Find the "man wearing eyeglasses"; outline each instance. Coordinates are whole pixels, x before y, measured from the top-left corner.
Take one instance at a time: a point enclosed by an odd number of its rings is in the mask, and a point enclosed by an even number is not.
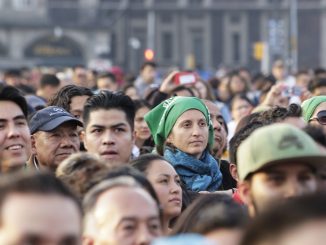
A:
[[[315,96],[305,101],[301,104],[303,112],[303,117],[306,122],[314,126],[321,127],[322,127],[325,134],[326,134],[326,96]]]

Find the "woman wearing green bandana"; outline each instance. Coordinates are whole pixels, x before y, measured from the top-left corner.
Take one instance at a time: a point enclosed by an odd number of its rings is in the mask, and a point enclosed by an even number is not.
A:
[[[145,115],[145,119],[151,131],[156,147],[157,152],[165,157],[174,167],[188,189],[196,192],[203,191],[208,191],[212,192],[217,190],[221,184],[222,180],[222,175],[219,169],[218,164],[209,152],[209,148],[213,145],[213,129],[207,108],[201,100],[195,97],[185,97],[178,96],[165,100]]]

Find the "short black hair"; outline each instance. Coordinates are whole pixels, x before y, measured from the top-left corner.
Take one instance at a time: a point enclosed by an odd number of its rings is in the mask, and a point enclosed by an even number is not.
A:
[[[135,107],[135,112],[136,112],[140,109],[144,107],[149,108],[147,109],[151,109],[151,106],[146,100],[140,99],[136,100],[133,100]]]
[[[26,100],[19,90],[12,86],[0,84],[0,101],[10,101],[18,105],[22,111],[25,117],[27,118],[28,114],[28,106]]]
[[[257,245],[263,242],[270,241],[266,244],[276,244],[274,239],[276,239],[293,230],[297,227],[312,221],[326,221],[326,206],[325,208],[326,198],[325,193],[314,194],[306,195],[289,199],[285,202],[278,203],[270,209],[256,217],[245,231],[241,245]]]
[[[97,76],[97,80],[104,78],[109,78],[111,80],[113,80],[111,81],[115,83],[117,82],[116,77],[113,73],[109,72],[104,72],[106,73],[101,73]]]
[[[52,97],[52,98],[48,104],[50,106],[57,106],[62,108],[69,112],[70,110],[71,99],[76,96],[88,96],[92,97],[93,93],[90,89],[85,87],[73,85],[67,85],[63,87]]]
[[[248,124],[242,128],[237,132],[235,134],[231,139],[229,143],[229,153],[230,163],[236,164],[237,166],[237,158],[236,156],[238,148],[243,141],[250,136],[252,132],[258,128],[263,127],[265,124],[261,122],[253,122]]]
[[[88,99],[84,106],[84,112],[83,117],[84,127],[85,129],[89,121],[90,113],[97,110],[102,109],[107,110],[111,109],[115,109],[123,111],[126,115],[127,120],[129,123],[132,130],[134,129],[135,107],[134,103],[130,97],[121,92],[117,92],[117,93],[109,91],[100,91],[98,94],[94,95]]]
[[[194,201],[181,215],[178,219],[172,231],[172,235],[187,233],[198,233],[204,235],[210,232],[215,231],[219,229],[225,229],[244,228],[248,220],[248,216],[246,208],[235,202],[231,197],[224,194],[205,194]]]
[[[60,86],[60,81],[57,77],[56,75],[52,74],[43,74],[40,81],[40,87],[43,88],[47,86],[56,87]]]
[[[2,209],[3,205],[8,197],[12,194],[28,194],[51,195],[58,195],[70,199],[75,203],[79,210],[82,216],[82,210],[81,205],[79,201],[65,185],[51,173],[47,172],[32,172],[20,171],[4,176],[2,176],[0,180],[0,210]],[[3,215],[0,211],[0,217]]]
[[[156,66],[158,65],[154,62],[150,61],[147,61],[143,63],[140,70],[142,71],[146,66],[150,66],[154,68],[158,67]]]

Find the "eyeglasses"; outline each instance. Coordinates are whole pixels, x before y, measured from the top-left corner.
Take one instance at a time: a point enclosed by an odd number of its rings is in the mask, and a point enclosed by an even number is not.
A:
[[[317,122],[322,125],[326,125],[326,110],[325,110],[318,112],[316,116],[316,117],[309,119],[309,123],[311,121],[317,120],[315,121],[319,121]]]

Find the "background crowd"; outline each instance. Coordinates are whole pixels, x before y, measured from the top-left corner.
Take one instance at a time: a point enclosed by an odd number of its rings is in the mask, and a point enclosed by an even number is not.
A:
[[[326,238],[326,136],[326,70],[321,68],[299,71],[295,74],[288,74],[283,60],[275,60],[271,74],[254,74],[246,68],[218,71],[208,80],[204,80],[199,72],[172,69],[163,74],[156,62],[145,62],[137,75],[125,74],[115,67],[104,71],[94,71],[82,66],[60,69],[53,68],[13,69],[4,71],[0,87],[0,245],[71,245],[192,244],[239,245],[285,245],[322,244]]]

